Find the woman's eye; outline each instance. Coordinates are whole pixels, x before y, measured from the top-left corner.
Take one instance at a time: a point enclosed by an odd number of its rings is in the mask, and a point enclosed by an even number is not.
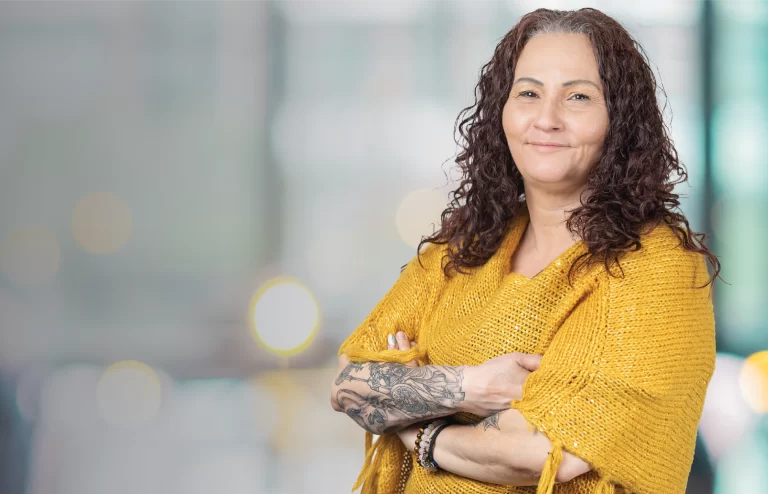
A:
[[[519,93],[519,96],[521,96],[525,98],[533,97],[537,96],[535,95],[537,94],[531,91],[523,91]],[[528,96],[528,95],[532,95],[533,96]]]
[[[574,96],[572,97],[578,101],[583,101],[591,99],[586,95],[581,93],[578,93],[573,95]],[[579,97],[581,98],[576,98]]]

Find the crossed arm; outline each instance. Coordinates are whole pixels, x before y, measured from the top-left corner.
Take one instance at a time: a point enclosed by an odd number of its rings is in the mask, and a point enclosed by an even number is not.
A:
[[[367,431],[377,434],[395,432],[417,422],[450,415],[460,410],[466,394],[463,390],[464,366],[457,367],[433,365],[413,367],[395,363],[375,362],[350,362],[343,354],[340,358],[340,365],[344,367],[336,379],[332,391],[332,406],[337,411],[343,411]]]
[[[552,443],[545,435],[538,431],[529,431],[524,418],[518,410],[510,409],[486,418],[477,424],[467,425],[450,425],[441,432],[434,453],[434,457],[440,468],[461,476],[484,482],[507,485],[530,486],[538,484],[548,454],[552,448]],[[591,470],[589,464],[564,450],[563,458],[556,475],[556,483],[566,482]],[[412,445],[419,427],[415,426],[399,432],[400,437],[406,445]]]
[[[456,367],[433,365],[411,367],[402,364],[375,362],[349,362],[343,354],[339,359],[343,369],[334,382],[331,402],[335,410],[346,413],[364,429],[375,434],[397,432],[406,444],[412,444],[421,422],[467,410],[464,376],[467,366]],[[434,458],[440,467],[455,474],[481,481],[507,485],[537,485],[552,445],[548,438],[538,431],[530,432],[522,414],[513,408],[488,417],[474,426],[452,425],[441,432]],[[556,482],[565,482],[590,470],[588,463],[565,451],[557,475]]]

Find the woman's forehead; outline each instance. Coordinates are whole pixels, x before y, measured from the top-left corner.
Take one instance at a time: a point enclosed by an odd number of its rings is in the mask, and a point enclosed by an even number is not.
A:
[[[548,34],[536,36],[527,42],[518,59],[515,70],[515,79],[522,77],[529,77],[547,83],[555,81],[559,83],[575,80],[590,80],[597,83],[599,74],[597,61],[590,41],[584,34]]]

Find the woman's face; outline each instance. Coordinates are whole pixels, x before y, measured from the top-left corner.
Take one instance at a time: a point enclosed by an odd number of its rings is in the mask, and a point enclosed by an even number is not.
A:
[[[583,34],[538,35],[528,41],[518,59],[511,90],[502,115],[502,124],[512,156],[526,184],[544,188],[552,192],[569,192],[582,188],[586,183],[589,170],[600,158],[604,141],[609,127],[609,119],[596,59],[589,39]]]

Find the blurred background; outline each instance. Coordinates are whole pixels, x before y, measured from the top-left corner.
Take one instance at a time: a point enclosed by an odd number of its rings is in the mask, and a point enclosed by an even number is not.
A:
[[[715,291],[719,353],[704,412],[688,493],[768,493],[768,257],[768,163],[765,151],[768,121],[768,0],[645,0],[641,2],[504,0],[124,1],[5,1],[0,2],[0,481],[1,494],[348,493],[363,461],[363,431],[328,405],[338,346],[394,283],[422,235],[430,233],[455,184],[453,125],[459,111],[470,104],[478,75],[500,38],[527,12],[539,7],[570,9],[593,5],[620,20],[646,48],[669,98],[665,114],[691,181],[677,189],[693,228],[709,233],[729,285],[718,283]]]

